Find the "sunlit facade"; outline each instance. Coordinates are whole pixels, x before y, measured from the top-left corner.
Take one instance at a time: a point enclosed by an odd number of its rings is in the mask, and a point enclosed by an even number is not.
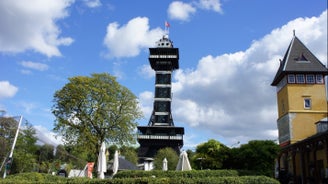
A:
[[[279,143],[282,148],[277,160],[277,165],[280,172],[280,178],[288,178],[297,183],[315,182],[316,183],[322,182],[327,176],[326,172],[328,168],[328,153],[328,127],[327,121],[328,107],[325,81],[325,77],[328,73],[327,69],[310,51],[298,38],[294,35],[284,57],[280,62],[280,66],[271,85],[276,86],[277,92],[277,97],[278,115],[277,124],[279,135]]]

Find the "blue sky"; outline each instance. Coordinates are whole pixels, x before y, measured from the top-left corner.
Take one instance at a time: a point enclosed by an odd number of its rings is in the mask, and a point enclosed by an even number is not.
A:
[[[55,118],[51,113],[52,102],[55,91],[60,89],[67,83],[70,76],[87,76],[93,73],[107,72],[117,77],[118,82],[131,90],[139,99],[145,118],[137,121],[141,125],[147,125],[152,108],[154,85],[154,72],[150,69],[148,61],[148,47],[155,47],[155,42],[161,38],[165,29],[164,22],[170,22],[170,38],[180,50],[180,69],[173,74],[173,98],[172,111],[175,125],[185,127],[185,149],[193,149],[198,144],[213,138],[229,146],[246,143],[250,140],[266,139],[277,140],[277,113],[275,88],[270,85],[278,68],[279,61],[285,53],[295,31],[298,38],[327,66],[327,1],[323,0],[310,1],[306,0],[255,0],[251,1],[233,0],[158,1],[142,0],[137,1],[65,0],[30,0],[28,4],[18,0],[1,0],[0,5],[0,110],[5,110],[8,116],[23,115],[38,131],[39,136],[50,143],[58,143],[53,137],[52,130]]]

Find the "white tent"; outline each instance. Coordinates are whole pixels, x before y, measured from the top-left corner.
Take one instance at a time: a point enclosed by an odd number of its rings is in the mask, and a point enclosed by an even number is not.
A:
[[[118,151],[116,150],[114,155],[113,162],[113,168],[112,166],[113,171],[113,175],[115,175],[117,173],[119,166],[119,160]]]
[[[192,170],[192,169],[189,162],[188,156],[186,151],[183,151],[180,155],[179,160],[177,165],[176,170],[185,171]]]
[[[105,152],[106,152],[106,147],[105,142],[103,142],[100,149],[98,157],[97,169],[98,173],[98,178],[103,179],[105,178],[104,174],[107,170],[107,164]]]

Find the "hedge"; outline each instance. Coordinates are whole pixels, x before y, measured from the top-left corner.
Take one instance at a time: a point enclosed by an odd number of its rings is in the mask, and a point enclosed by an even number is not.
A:
[[[161,178],[166,177],[171,178],[175,177],[184,178],[199,178],[210,177],[214,177],[239,176],[239,172],[235,170],[200,170],[182,171],[184,172],[178,171],[162,171],[158,170],[148,171],[137,170],[135,171],[122,171],[117,173],[114,177],[115,178],[127,178],[148,177],[152,177]]]
[[[279,184],[279,182],[272,178],[264,176],[222,176],[224,174],[229,174],[227,171],[188,171],[180,172],[146,171],[148,172],[142,171],[145,173],[157,174],[157,176],[153,175],[149,176],[144,176],[140,177],[135,175],[132,177],[124,178],[116,177],[113,179],[108,178],[104,179],[74,178],[65,178],[57,176],[53,176],[48,174],[34,173],[26,173],[11,175],[5,179],[0,179],[0,184],[23,184],[28,183],[39,184],[48,183],[53,184],[57,183],[62,184],[104,184],[254,184],[252,183],[261,184]],[[165,173],[173,177],[170,177],[161,175],[160,172]],[[220,173],[222,175],[220,176],[212,176],[216,173]],[[140,172],[132,172],[136,174],[140,174]],[[236,174],[232,172],[230,174]],[[121,176],[123,177],[124,172]],[[121,173],[120,171],[117,175]],[[199,177],[194,177],[197,175]]]

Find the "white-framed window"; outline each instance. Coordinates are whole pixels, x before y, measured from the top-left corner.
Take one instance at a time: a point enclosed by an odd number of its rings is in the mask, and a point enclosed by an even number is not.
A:
[[[289,74],[288,77],[288,83],[295,83],[295,75],[291,74]]]
[[[296,83],[305,83],[304,75],[302,74],[297,74],[296,77]]]
[[[306,83],[313,84],[315,83],[315,76],[312,74],[308,74],[310,75],[306,75]]]
[[[323,84],[324,83],[323,76],[324,75],[316,75],[316,83],[321,84]]]
[[[312,106],[311,99],[310,98],[304,98],[304,109],[311,109],[311,104]]]

